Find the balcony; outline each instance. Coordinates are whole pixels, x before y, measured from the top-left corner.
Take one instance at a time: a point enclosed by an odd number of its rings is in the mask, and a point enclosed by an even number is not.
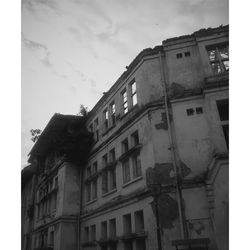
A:
[[[217,87],[221,87],[228,86],[229,84],[229,72],[225,72],[223,73],[214,75],[206,77],[204,80],[204,89],[209,89]]]

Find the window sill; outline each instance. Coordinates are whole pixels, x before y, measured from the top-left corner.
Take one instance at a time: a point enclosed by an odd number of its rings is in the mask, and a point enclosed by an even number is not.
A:
[[[102,197],[105,197],[113,193],[117,192],[117,189],[116,188],[104,194],[102,194]]]
[[[97,198],[96,198],[93,200],[89,201],[84,204],[89,205],[97,201]]]
[[[128,182],[123,184],[122,187],[124,188],[128,186],[133,183],[143,179],[143,178],[144,177],[141,176],[137,177],[134,179]]]

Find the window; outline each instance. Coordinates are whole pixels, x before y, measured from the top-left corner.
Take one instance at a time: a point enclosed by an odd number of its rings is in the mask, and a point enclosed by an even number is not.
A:
[[[94,128],[95,132],[94,133],[94,138],[96,142],[99,140],[99,132],[98,125],[99,127],[98,123],[98,119],[99,118],[95,119],[94,124]]]
[[[89,127],[89,130],[92,134],[93,132],[93,125],[92,123]]]
[[[50,246],[54,246],[54,231],[51,231],[50,234]]]
[[[126,241],[128,242],[124,242],[124,250],[133,250],[133,242],[131,241]]]
[[[95,179],[92,183],[92,199],[96,199],[97,197],[97,179]]]
[[[87,242],[89,241],[89,227],[85,227],[84,230],[84,241]]]
[[[145,239],[136,239],[136,250],[145,250],[146,248]]]
[[[136,233],[143,232],[144,230],[144,221],[143,210],[138,210],[140,211],[136,211],[134,214],[135,224],[135,231]]]
[[[122,164],[123,172],[123,183],[126,183],[130,181],[130,172],[129,159],[125,159],[127,160],[124,160]]]
[[[123,227],[124,235],[132,233],[132,229],[131,218],[131,214],[125,214],[127,215],[123,215]]]
[[[86,186],[86,200],[87,202],[90,201],[91,197],[91,187],[90,183],[87,183]]]
[[[97,162],[94,162],[93,165],[93,174],[97,173]]]
[[[108,111],[106,108],[103,112],[104,127],[104,130],[107,130],[108,128]]]
[[[136,131],[131,135],[132,145],[133,146],[135,146],[139,144],[139,138],[138,131]]]
[[[107,165],[108,161],[107,154],[105,154],[102,158],[102,165],[104,169]]]
[[[132,156],[132,160],[133,172],[133,178],[136,178],[142,175],[141,171],[141,167],[140,156],[139,154],[136,154]]]
[[[116,122],[115,117],[115,104],[113,101],[110,105],[111,120],[111,126],[114,126]]]
[[[115,218],[110,220],[109,221],[109,237],[111,238],[115,238],[116,236],[116,219]]]
[[[182,53],[177,53],[179,54],[176,54],[177,59],[183,58],[182,57]]]
[[[87,175],[86,173],[87,177],[87,178],[91,176],[91,167],[90,166],[88,167],[87,168],[86,172],[87,170]]]
[[[122,141],[122,154],[126,153],[128,150],[128,140],[126,137],[126,139]]]
[[[135,106],[137,103],[137,97],[136,86],[136,82],[133,82],[131,85],[132,100],[132,106]]]
[[[192,109],[187,109],[186,111],[188,116],[194,115],[194,109],[190,108]]]
[[[95,241],[96,239],[96,226],[94,225],[93,224],[90,228],[90,241]]]
[[[197,107],[196,110],[196,114],[202,114],[203,112],[203,108],[201,107]]]
[[[210,63],[214,74],[218,74],[229,70],[229,50],[228,43],[222,43],[220,44],[213,45],[211,46],[207,46],[207,50]]]
[[[110,190],[112,190],[116,188],[116,173],[115,168],[113,168],[109,171],[110,175]]]
[[[184,53],[185,57],[190,57],[191,55],[189,51],[188,51]]]
[[[106,170],[105,169],[102,173],[102,193],[104,194],[108,192],[108,171]]]
[[[222,99],[224,100],[219,100],[216,102],[217,104],[218,111],[221,122],[221,124],[224,136],[227,146],[228,149],[229,147],[229,123],[228,125],[229,117],[229,99]]]
[[[101,221],[101,238],[103,239],[107,239],[107,221],[103,221],[102,223]]]
[[[114,147],[111,151],[110,149],[109,156],[110,162],[114,162],[116,159],[115,153],[115,149]]]
[[[121,93],[122,97],[122,100],[123,114],[126,114],[128,111],[128,106],[127,97],[127,93],[126,89]]]

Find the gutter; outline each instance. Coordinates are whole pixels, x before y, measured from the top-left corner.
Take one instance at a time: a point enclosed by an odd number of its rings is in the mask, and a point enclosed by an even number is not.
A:
[[[168,133],[170,142],[170,147],[175,175],[175,182],[177,198],[178,208],[179,217],[180,219],[180,223],[181,235],[183,239],[187,239],[188,237],[188,233],[186,224],[182,195],[181,180],[181,176],[177,160],[178,159],[178,155],[174,141],[174,129],[172,126],[172,122],[169,122],[173,119],[172,118],[170,114],[172,114],[172,107],[169,99],[167,85],[162,59],[162,54],[160,51],[159,54],[160,68],[161,76],[161,80],[164,90],[164,105],[167,118],[168,129]]]

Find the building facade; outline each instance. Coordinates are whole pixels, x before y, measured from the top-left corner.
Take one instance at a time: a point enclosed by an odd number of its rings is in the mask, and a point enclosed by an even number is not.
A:
[[[141,250],[146,249],[158,249],[159,240],[163,249],[174,249],[181,247],[195,247],[224,250],[228,249],[228,139],[229,135],[228,100],[229,75],[228,26],[221,26],[217,28],[202,29],[190,35],[167,39],[153,49],[145,49],[136,57],[117,81],[103,96],[87,116],[84,125],[93,136],[94,143],[90,145],[87,160],[83,163],[73,163],[57,150],[43,151],[51,145],[51,140],[43,145],[41,138],[37,143],[37,150],[31,151],[31,162],[37,161],[50,171],[45,175],[43,169],[38,175],[36,194],[35,216],[33,220],[31,249],[50,247],[56,250],[63,249]],[[49,138],[54,125],[42,133],[44,138]],[[41,154],[45,160],[41,163],[37,160]],[[160,223],[157,228],[157,217]]]

